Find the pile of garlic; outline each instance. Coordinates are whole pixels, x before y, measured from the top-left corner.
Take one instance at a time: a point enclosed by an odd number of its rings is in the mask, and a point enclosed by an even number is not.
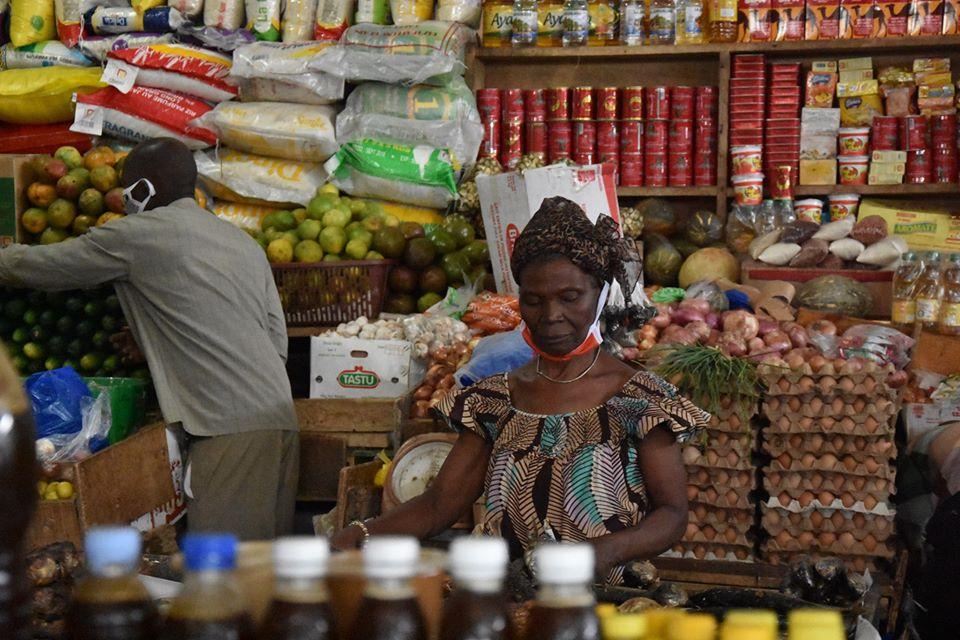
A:
[[[442,315],[428,315],[420,314],[408,316],[385,315],[379,319],[372,321],[362,316],[348,323],[342,323],[331,333],[344,338],[356,338],[372,340],[404,340],[413,343],[414,355],[418,358],[427,358],[432,351],[441,348],[449,348],[469,341],[471,337],[469,327],[461,321]]]

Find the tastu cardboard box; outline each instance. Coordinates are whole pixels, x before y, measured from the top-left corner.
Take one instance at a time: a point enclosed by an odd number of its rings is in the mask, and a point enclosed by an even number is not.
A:
[[[413,356],[413,343],[401,340],[378,340],[331,338],[321,336],[311,338],[310,371],[311,379],[310,398],[393,398],[405,395],[421,382],[425,373],[423,364]]]

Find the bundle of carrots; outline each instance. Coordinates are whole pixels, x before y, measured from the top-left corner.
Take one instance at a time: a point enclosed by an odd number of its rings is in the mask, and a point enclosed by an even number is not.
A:
[[[511,331],[519,326],[521,320],[518,299],[512,296],[486,292],[480,292],[469,304],[461,320],[470,327],[471,331],[476,335],[483,336],[507,331]]]

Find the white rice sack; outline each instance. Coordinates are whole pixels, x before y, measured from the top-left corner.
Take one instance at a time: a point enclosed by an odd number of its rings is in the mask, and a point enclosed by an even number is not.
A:
[[[289,80],[278,80],[263,78],[255,78],[247,80],[239,80],[240,100],[244,102],[281,102],[311,105],[328,105],[337,103],[341,100],[322,97],[326,91],[318,88],[318,84],[322,84],[332,77],[325,74],[309,72],[298,78],[295,82],[292,76],[288,76]],[[341,91],[344,85],[342,80],[334,79],[340,82]],[[303,80],[303,85],[297,82]],[[314,82],[319,79],[320,83]]]
[[[801,245],[794,243],[776,243],[765,249],[758,257],[759,261],[772,265],[779,266],[785,265],[791,261],[801,250]]]
[[[887,265],[897,260],[902,254],[908,250],[907,244],[905,240],[898,236],[887,236],[889,237],[872,244],[863,251],[857,259],[857,263],[875,266],[882,266]]]
[[[253,103],[232,103],[221,103],[204,118],[203,122],[219,133],[220,142],[233,149],[252,154],[308,162],[324,162],[338,150],[333,122],[336,112],[334,107],[291,104],[273,102]]]
[[[341,148],[324,166],[333,184],[350,194],[359,197],[372,197],[437,209],[445,208],[456,196],[456,174],[447,150],[425,146],[414,147],[374,140],[345,143]]]
[[[270,41],[274,42],[280,39],[280,0],[246,0],[247,29],[253,33],[257,40]]]
[[[340,143],[366,139],[386,139],[400,141],[414,146],[425,145],[450,149],[454,167],[471,166],[476,158],[483,135],[483,129],[473,94],[461,78],[457,78],[447,87],[434,87],[427,85],[416,85],[409,87],[379,83],[365,83],[359,86],[349,95],[344,110],[337,116],[337,138]]]
[[[851,216],[846,218],[823,225],[812,237],[814,239],[821,239],[830,242],[848,237],[855,223],[854,217]]]
[[[318,0],[316,10],[316,22],[314,28],[313,39],[318,40],[337,42],[342,36],[353,20],[356,7],[356,0]]]
[[[758,260],[765,250],[778,242],[782,234],[782,229],[775,229],[761,236],[754,238],[749,245],[748,252],[752,259]]]
[[[436,16],[437,20],[450,22],[458,22],[466,25],[474,29],[479,27],[481,15],[481,4],[480,0],[439,0],[436,12]]]
[[[245,16],[244,0],[204,0],[203,22],[205,26],[231,31],[240,29],[244,26]]]
[[[242,203],[289,206],[306,206],[326,180],[326,173],[320,164],[299,162],[246,154],[229,149],[221,149],[218,155],[213,152],[197,152],[195,158],[201,181],[216,199]]]
[[[80,0],[55,0],[54,4],[56,20],[57,36],[60,42],[66,47],[75,47],[81,38],[83,21]],[[2,8],[0,8],[0,13],[2,13]],[[0,1],[0,5],[4,4]]]
[[[211,211],[219,217],[246,231],[257,231],[261,229],[263,219],[269,215],[283,210],[278,208],[222,201],[214,201]]]
[[[282,41],[286,43],[295,43],[311,41],[314,37],[317,2],[316,0],[286,0],[282,20]]]
[[[856,260],[865,249],[864,245],[860,242],[852,238],[844,238],[834,241],[830,244],[829,249],[830,253],[844,260]]]
[[[455,76],[462,76],[466,68],[464,60],[467,45],[475,40],[475,32],[462,24],[455,22],[426,21],[418,24],[402,26],[385,26],[366,23],[353,26],[347,29],[339,43],[324,54],[311,61],[311,68],[335,75],[352,82],[373,81],[392,83],[447,85]]]
[[[310,61],[325,54],[335,45],[329,42],[280,43],[256,42],[236,49],[233,55],[233,64],[230,75],[232,80],[240,85],[244,100],[263,101],[298,102],[306,104],[327,104],[343,99],[346,81],[335,76],[310,69]]]
[[[36,43],[17,48],[10,43],[0,46],[0,70],[11,69],[37,68],[51,66],[63,66],[84,67],[93,66],[94,62],[75,49],[66,47],[60,41],[54,40]]]
[[[203,0],[167,0],[167,5],[178,10],[181,13],[191,19],[199,17],[204,8],[204,4]]]
[[[238,89],[225,81],[231,70],[231,57],[218,52],[188,45],[170,44],[141,47],[109,52],[108,57],[122,61],[136,68],[136,85],[160,88],[198,97],[211,102],[223,102],[235,98]]]
[[[133,49],[146,46],[172,43],[174,38],[172,33],[157,34],[137,33],[109,36],[93,36],[79,40],[79,48],[87,56],[100,62],[105,62],[110,51],[117,51],[125,49]]]

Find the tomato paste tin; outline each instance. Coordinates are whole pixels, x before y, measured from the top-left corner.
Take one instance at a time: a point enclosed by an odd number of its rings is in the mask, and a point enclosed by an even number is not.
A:
[[[647,119],[668,119],[670,116],[670,87],[660,86],[658,87],[647,87],[645,90],[645,114]]]
[[[603,121],[606,120],[617,120],[619,113],[619,89],[615,87],[596,88],[597,120]]]
[[[547,90],[546,98],[548,117],[549,120],[569,120],[571,111],[571,91],[569,87],[554,87]]]
[[[938,148],[933,150],[933,178],[934,182],[943,183],[954,183],[958,181],[958,162],[956,149]]]
[[[596,147],[598,156],[601,162],[606,162],[605,158],[612,158],[616,159],[619,155],[620,148],[619,131],[618,123],[615,121],[602,121],[597,123],[596,128]]]
[[[652,119],[646,121],[644,137],[645,139],[645,150],[653,152],[666,152],[669,140],[669,121],[664,119]]]
[[[574,160],[578,164],[593,164],[596,155],[597,145],[597,123],[593,121],[582,120],[573,122],[573,143],[572,148]],[[592,160],[587,163],[586,159]]]
[[[875,116],[872,123],[872,130],[871,135],[872,145],[872,149],[878,151],[893,151],[900,150],[900,135],[898,118],[891,116]]]
[[[511,120],[502,123],[502,141],[500,157],[501,163],[507,170],[514,170],[523,153],[523,122],[520,120]]]
[[[685,86],[676,86],[671,89],[670,100],[671,118],[675,120],[691,120],[694,118],[695,110],[694,106],[695,102],[695,91],[693,87]]]
[[[541,89],[532,89],[523,91],[523,96],[525,116],[527,120],[546,120],[547,112],[547,107],[545,90]]]
[[[593,120],[595,117],[595,110],[592,87],[575,87],[572,92],[572,111],[574,120]]]
[[[623,120],[642,120],[644,116],[644,88],[635,86],[633,87],[626,87],[621,90],[621,116]]]
[[[907,151],[911,151],[925,149],[928,145],[928,121],[926,116],[918,115],[905,116],[901,121],[901,128],[900,137],[904,144]]]
[[[906,183],[913,184],[919,184],[928,183],[932,181],[933,174],[932,169],[932,153],[924,149],[917,150],[909,150],[907,154],[906,173]]]
[[[696,88],[695,107],[695,119],[707,118],[716,119],[718,111],[718,97],[717,88],[712,86],[702,86]]]
[[[477,92],[477,105],[482,121],[499,120],[501,116],[501,104],[500,93],[498,89],[479,89]]]
[[[526,120],[524,130],[524,150],[526,154],[533,154],[545,161],[548,154],[548,134],[547,123],[541,120]]]
[[[643,153],[644,125],[642,121],[634,120],[625,120],[620,123],[620,154]]]
[[[524,108],[523,91],[520,89],[503,89],[501,92],[501,99],[502,119],[505,121],[511,119],[524,118]]]
[[[694,186],[715,186],[717,182],[717,164],[716,157],[712,157],[708,155],[699,154],[695,155],[694,178]]]
[[[572,152],[573,124],[569,121],[552,121],[548,123],[548,163],[554,163],[571,157]]]
[[[621,155],[620,160],[620,169],[619,173],[621,186],[632,187],[638,187],[643,186],[644,174],[644,161],[642,155],[638,154],[632,154],[628,156]]]
[[[655,187],[663,187],[668,185],[668,154],[665,152],[645,153],[644,174],[644,182],[646,186]]]
[[[955,148],[957,143],[957,118],[956,114],[951,114],[947,115],[935,115],[930,117],[930,124],[932,135],[932,141],[935,147],[940,146],[945,147],[947,146]]]
[[[794,184],[796,176],[794,175],[793,166],[787,164],[775,165],[773,179],[769,181],[770,192],[772,199],[788,199],[792,200],[794,197]]]
[[[693,153],[689,152],[670,152],[668,155],[668,179],[669,185],[679,187],[692,186],[693,182]]]
[[[670,151],[690,153],[693,148],[693,131],[694,129],[692,120],[671,120],[669,126],[668,138]]]

